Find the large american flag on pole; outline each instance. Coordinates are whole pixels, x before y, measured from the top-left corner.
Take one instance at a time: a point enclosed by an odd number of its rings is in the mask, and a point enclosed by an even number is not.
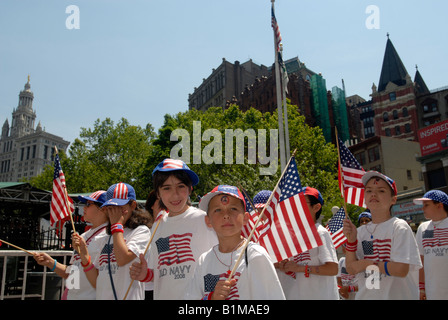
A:
[[[353,155],[349,150],[338,136],[339,155],[340,159],[338,169],[338,174],[339,186],[346,203],[353,204],[362,207],[366,207],[364,199],[364,186],[361,179],[365,172],[365,171]]]
[[[318,233],[315,223],[310,214],[307,205],[302,189],[301,183],[297,169],[295,158],[292,157],[278,185],[270,202],[266,208],[273,220],[268,230],[265,235],[260,236],[259,243],[267,250],[274,262],[277,262],[294,256],[300,253],[322,245],[322,241]]]
[[[52,226],[58,221],[63,220],[70,217],[74,210],[73,202],[71,198],[66,195],[66,185],[65,176],[62,170],[60,162],[59,156],[60,155],[56,154],[54,164],[55,167],[54,172],[53,184],[51,204],[50,209],[50,222]]]
[[[345,243],[347,240],[344,234],[343,233],[343,222],[345,218],[345,212],[343,207],[341,207],[333,216],[330,220],[326,228],[330,233],[333,243],[336,249],[341,245]]]
[[[274,6],[272,3],[271,10],[271,25],[273,29],[274,33],[276,47],[276,51],[279,52],[280,50],[280,44],[282,40],[281,36],[275,15],[274,10]]]

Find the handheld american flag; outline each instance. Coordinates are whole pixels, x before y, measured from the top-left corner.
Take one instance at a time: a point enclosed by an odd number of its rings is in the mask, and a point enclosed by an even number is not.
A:
[[[318,233],[314,222],[309,212],[304,193],[302,191],[301,183],[297,169],[295,158],[291,157],[290,161],[284,172],[272,197],[270,203],[266,204],[265,208],[271,216],[273,220],[269,229],[264,236],[260,237],[259,243],[267,250],[274,262],[280,261],[294,256],[300,253],[322,245],[322,241]]]
[[[347,240],[344,234],[343,233],[343,222],[345,218],[345,213],[344,208],[341,207],[333,216],[326,227],[326,228],[330,233],[333,243],[336,249],[341,245],[345,243]]]
[[[244,197],[246,204],[246,210],[249,214],[249,219],[246,225],[244,225],[242,229],[242,236],[248,239],[256,224],[257,226],[251,239],[253,242],[258,242],[260,237],[266,233],[270,226],[269,219],[266,218],[266,214],[264,217],[257,225],[257,222],[260,217],[261,207],[268,201],[269,195],[265,198],[263,204],[259,203],[254,204],[250,199],[246,191],[242,188],[240,188]]]
[[[60,155],[56,154],[54,164],[55,165],[53,183],[52,195],[50,211],[50,222],[52,226],[59,220],[63,220],[70,217],[74,210],[73,200],[67,196],[66,191],[65,176],[62,170],[60,162],[59,156]]]
[[[365,171],[353,155],[338,136],[339,159],[338,172],[339,187],[346,203],[353,204],[362,207],[366,207],[364,199],[364,186],[361,179],[365,172]]]

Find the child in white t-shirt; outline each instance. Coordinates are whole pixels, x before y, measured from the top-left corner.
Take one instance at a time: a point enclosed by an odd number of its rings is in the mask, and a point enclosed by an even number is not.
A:
[[[316,222],[321,214],[324,202],[321,194],[317,189],[309,187],[304,187],[302,191],[305,195],[309,211],[315,222],[318,233],[323,243],[323,245],[301,253],[289,260],[282,261],[277,264],[280,270],[288,274],[293,272],[296,276],[287,278],[283,277],[283,284],[288,278],[291,283],[284,285],[286,298],[289,300],[338,300],[339,298],[336,276],[338,273],[338,263],[336,251],[330,233],[320,223]]]
[[[104,235],[94,244],[99,254],[91,257],[82,238],[77,238],[79,241],[81,262],[87,277],[96,290],[96,300],[123,300],[126,296],[126,300],[144,300],[144,285],[136,280],[130,285],[132,281],[129,274],[129,266],[145,249],[150,238],[150,231],[147,225],[151,220],[149,213],[138,206],[134,189],[131,185],[120,182],[109,187],[107,194],[107,200],[102,207],[109,219],[108,233]]]
[[[421,300],[448,300],[448,221],[447,217],[448,213],[448,195],[440,190],[432,190],[424,194],[423,198],[415,199],[414,203],[423,205],[423,210],[425,218],[429,220],[421,223],[417,231],[416,236],[422,262],[424,266],[420,271],[419,277],[420,297]]]
[[[205,220],[206,215],[204,211],[190,205],[189,197],[193,188],[199,181],[198,177],[182,160],[165,159],[153,170],[153,188],[156,192],[159,200],[159,206],[167,212],[160,217],[160,225],[157,221],[153,227],[158,226],[146,257],[140,256],[140,262],[132,265],[130,272],[132,278],[144,282],[154,281],[154,300],[178,300],[184,297],[190,279],[193,275],[200,255],[214,246],[217,242],[217,237],[212,228],[206,225]]]
[[[375,171],[369,171],[364,174],[362,181],[365,187],[365,202],[371,213],[372,221],[358,228],[348,219],[344,219],[344,233],[347,238],[346,251],[346,265],[349,272],[357,275],[358,291],[356,295],[356,300],[383,299],[387,300],[400,299],[418,299],[418,269],[422,267],[414,234],[406,221],[391,216],[390,212],[391,208],[397,201],[397,190],[395,182],[387,176]]]
[[[49,255],[44,252],[35,253],[34,259],[41,265],[44,265],[66,280],[67,293],[66,300],[96,300],[96,293],[95,289],[90,283],[82,270],[81,258],[78,252],[74,251],[69,265],[65,265],[58,262]],[[99,253],[95,251],[95,243],[106,233],[106,229],[108,222],[108,218],[100,208],[106,200],[106,191],[100,190],[86,196],[78,196],[79,201],[84,204],[83,217],[86,222],[90,223],[91,228],[79,236],[76,232],[72,238],[82,237],[92,255],[95,256]]]
[[[248,241],[241,235],[242,228],[248,221],[249,216],[245,209],[244,197],[235,186],[219,185],[201,199],[199,207],[207,212],[206,221],[208,225],[214,229],[220,242],[200,257],[193,277],[187,289],[185,299],[219,300],[278,300],[285,299],[281,285],[271,259],[265,249],[259,245]],[[228,280],[233,271],[232,279]]]

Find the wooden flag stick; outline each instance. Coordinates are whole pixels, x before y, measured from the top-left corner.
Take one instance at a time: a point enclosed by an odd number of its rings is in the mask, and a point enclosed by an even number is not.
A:
[[[27,253],[34,256],[36,254],[34,253],[33,253],[27,250],[10,243],[1,239],[0,240],[0,244],[3,243],[4,243],[15,248]]]
[[[145,256],[150,245],[156,232],[159,225],[163,217],[164,216],[160,216],[155,227],[153,232],[143,254]],[[133,284],[134,280],[135,279],[132,279],[130,284],[123,299],[124,300],[126,300],[128,294]]]
[[[229,275],[228,280],[229,281],[231,280],[242,258],[244,250],[245,251],[246,250],[249,243],[252,238],[255,231],[257,227],[260,222],[264,217],[264,213],[266,208],[267,208],[271,201],[281,181],[287,170],[292,159],[295,155],[295,154],[297,150],[296,148],[293,152],[293,153],[285,167],[274,189],[265,205],[262,210],[244,246],[231,272]]]
[[[337,129],[337,127],[335,127],[336,141],[337,145],[338,157],[338,175],[340,175],[341,183],[342,191],[341,189],[343,201],[343,206],[346,218],[349,219],[349,217],[347,211],[347,207],[345,199],[345,195],[344,180],[342,170],[340,157],[339,140]]]

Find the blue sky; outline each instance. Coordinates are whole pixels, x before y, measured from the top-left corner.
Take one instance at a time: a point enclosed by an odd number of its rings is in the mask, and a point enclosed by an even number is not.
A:
[[[0,126],[7,118],[11,123],[11,113],[18,103],[18,96],[30,74],[37,119],[47,131],[72,142],[79,135],[81,127],[92,127],[95,120],[110,117],[114,122],[125,116],[132,124],[143,126],[150,122],[157,130],[163,123],[164,115],[188,110],[188,96],[225,58],[230,62],[252,59],[255,63],[271,66],[274,60],[273,32],[270,23],[270,0],[165,0],[161,1],[143,0],[0,0]],[[283,39],[284,59],[299,57],[311,70],[322,73],[329,90],[334,86],[341,86],[341,78],[345,83],[347,96],[357,94],[368,100],[373,83],[378,84],[388,32],[409,74],[414,77],[416,63],[430,90],[448,85],[448,45],[446,41],[448,2],[440,0],[417,1],[349,0],[317,0],[313,1],[291,0],[275,0],[276,15]],[[66,29],[66,9],[70,4],[79,7],[80,29]],[[379,29],[368,29],[366,23],[372,13],[365,13],[368,5],[375,5],[379,13]]]

